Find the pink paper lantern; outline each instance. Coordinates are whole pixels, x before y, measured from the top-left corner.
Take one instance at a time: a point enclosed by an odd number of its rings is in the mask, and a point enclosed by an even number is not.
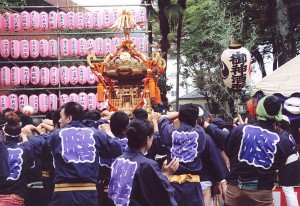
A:
[[[57,12],[53,11],[52,10],[49,14],[49,29],[55,30],[57,27],[58,21],[58,17]]]
[[[59,105],[62,106],[68,102],[69,102],[69,95],[65,94],[61,94],[59,98]]]
[[[65,30],[67,27],[67,16],[65,12],[62,11],[58,13],[58,28],[61,30]]]
[[[96,38],[95,41],[95,47],[94,51],[96,55],[102,55],[107,52],[106,51],[106,50],[103,43],[103,39],[101,38]]]
[[[78,68],[78,72],[77,70],[78,74],[78,80],[79,84],[83,85],[86,84],[86,76],[87,78],[86,73],[87,68],[86,67],[82,65],[83,66],[79,66]]]
[[[20,43],[20,53],[22,58],[25,59],[29,57],[29,46],[30,48],[29,41],[27,40],[21,40]]]
[[[51,67],[50,70],[49,77],[49,81],[52,86],[57,86],[59,83],[59,69],[56,67]]]
[[[13,40],[9,43],[11,43],[11,57],[16,59],[17,58],[21,57],[20,56],[20,42],[17,40]]]
[[[39,29],[40,21],[40,14],[36,11],[32,11],[31,13],[30,11],[31,23],[31,27],[34,31],[35,30]]]
[[[141,37],[137,39],[139,46],[139,51],[143,52],[141,53],[146,53],[147,51],[147,41],[146,37]]]
[[[3,16],[4,18],[4,26],[3,26],[6,31],[9,31],[13,29],[13,23],[12,14],[7,12],[5,12]]]
[[[32,66],[30,69],[30,80],[31,84],[35,85],[39,84],[40,80],[40,72],[39,67],[35,66]]]
[[[48,111],[49,104],[48,100],[48,96],[44,93],[43,93],[39,95],[39,112],[40,110],[43,114],[44,113]]]
[[[72,85],[76,85],[78,82],[78,76],[77,67],[73,66],[72,66],[68,69],[70,69],[70,75],[69,73],[70,77],[70,84]]]
[[[49,18],[48,13],[47,13],[43,11],[40,13],[40,28],[43,32],[44,31],[48,29],[48,26],[49,22],[48,24]]]
[[[20,73],[21,75],[20,68],[16,66],[15,66],[11,68],[11,84],[15,86],[21,85],[20,84],[21,78]]]
[[[113,21],[114,23],[117,19],[117,18],[121,16],[121,11],[118,9],[114,8],[113,10],[112,8],[112,15]]]
[[[92,85],[93,84],[96,82],[95,74],[91,71],[89,65],[86,70],[86,75],[88,84]]]
[[[78,95],[75,93],[71,93],[69,96],[69,102],[78,102]]]
[[[144,7],[140,7],[140,8],[137,14],[137,21],[135,21],[141,23],[139,24],[140,28],[146,28],[147,16],[146,8]]]
[[[0,73],[0,78],[1,76],[0,82],[1,86],[6,86],[10,85],[11,81],[11,74],[10,69],[6,66],[5,66],[1,68]]]
[[[23,66],[22,68],[21,66],[20,72],[21,80],[21,84],[25,86],[29,84],[30,82],[30,70],[27,66]]]
[[[134,37],[131,37],[131,39],[134,44],[137,45],[137,41],[136,37],[132,36]],[[136,47],[136,49],[139,50],[137,46]],[[124,38],[123,42],[125,40]]]
[[[60,80],[62,85],[67,85],[70,81],[70,69],[68,67],[64,66],[63,66],[61,67],[60,68]]]
[[[40,54],[39,55],[44,58],[48,56],[49,54],[49,44],[48,40],[42,39],[39,41],[40,50],[39,48],[40,52],[39,50]]]
[[[78,94],[78,100],[79,104],[83,107],[83,110],[86,110],[88,106],[88,100],[87,102],[88,98],[87,100],[88,95],[86,93],[82,92]]]
[[[50,40],[49,41],[49,45],[48,43],[49,47],[49,56],[52,58],[57,58],[58,56],[57,40],[52,39]]]
[[[71,30],[75,29],[76,27],[74,26],[76,26],[75,22],[76,16],[75,12],[67,12],[68,29]]]
[[[90,93],[87,95],[88,103],[88,108],[87,106],[88,110],[95,110],[96,108],[97,103],[96,96],[94,93]]]
[[[31,57],[33,58],[37,58],[39,55],[39,41],[37,40],[30,40],[29,51]]]
[[[28,106],[29,100],[28,96],[24,94],[20,94],[22,95],[19,95],[18,99],[18,103],[19,111],[22,112],[24,107],[27,106]]]
[[[8,97],[4,95],[0,96],[0,112],[1,112],[6,109],[8,108]]]
[[[102,23],[102,16],[100,12],[93,13],[94,17],[93,16],[94,22],[94,29],[99,30],[103,28]]]
[[[8,58],[10,54],[10,44],[9,40],[5,39],[0,41],[2,42],[0,43],[1,47],[0,51],[1,55],[1,57],[6,58]]]
[[[60,52],[61,56],[65,57],[69,56],[69,47],[70,49],[69,44],[69,40],[65,38],[64,38],[60,40]]]
[[[18,98],[16,94],[10,94],[8,97],[8,108],[13,109],[15,113],[17,110],[18,112]]]
[[[106,50],[106,54],[110,54],[112,52],[111,49],[111,39],[108,38],[104,39],[103,45],[104,43],[103,47],[104,46]]]
[[[73,38],[72,37],[69,41],[69,46],[70,54],[72,57],[76,57],[78,54],[78,43],[77,39]]]
[[[49,78],[50,80],[49,75],[49,68],[45,67],[44,67],[40,69],[40,84],[44,86],[50,85],[49,84]]]
[[[79,56],[86,56],[87,52],[87,43],[86,39],[82,38],[81,37],[78,41],[78,47],[79,51],[78,52]]]
[[[137,22],[137,18],[138,12],[137,13],[136,9],[132,8],[133,9],[130,9],[131,14],[135,22]],[[130,26],[132,26],[131,24]]]
[[[26,11],[22,11],[21,13],[22,23],[22,28],[25,30],[27,30],[31,28],[31,20],[30,13]]]
[[[88,30],[90,30],[94,28],[94,17],[92,12],[86,12],[85,15],[85,28]]]
[[[4,22],[5,20],[2,14],[0,14],[0,31],[5,29]]]
[[[103,12],[103,27],[106,28],[110,27],[113,23],[112,20],[113,22],[112,14],[109,9],[105,9],[101,12]]]
[[[33,114],[37,114],[39,110],[39,99],[37,95],[34,94],[30,96],[29,99],[29,104],[31,107],[32,105],[33,111],[34,109]]]
[[[87,44],[87,55],[90,54],[96,53],[94,52],[95,48],[95,40],[93,39],[88,39]]]
[[[22,27],[21,22],[21,15],[19,13],[16,13],[12,14],[13,27],[14,31],[18,32],[19,31],[21,30],[21,25]]]
[[[76,29],[81,30],[85,29],[84,28],[84,24],[85,20],[83,12],[77,12],[76,15],[75,21]]]
[[[53,94],[49,94],[48,99],[48,104],[49,108],[48,109],[49,111],[53,111],[57,110],[58,106],[58,99],[57,95],[52,93]]]
[[[121,42],[120,38],[113,38],[111,41],[111,52],[115,52],[118,48],[119,45],[120,47]]]

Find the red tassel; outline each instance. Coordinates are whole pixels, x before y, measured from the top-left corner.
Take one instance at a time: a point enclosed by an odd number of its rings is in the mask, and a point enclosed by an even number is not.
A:
[[[149,82],[149,92],[151,100],[153,98],[155,98],[155,84],[154,79],[151,78]]]
[[[103,84],[101,83],[99,83],[97,87],[97,101],[100,102],[104,102],[104,94],[103,89],[104,91]]]
[[[161,93],[159,87],[156,87],[155,94],[155,104],[160,104],[161,102]]]

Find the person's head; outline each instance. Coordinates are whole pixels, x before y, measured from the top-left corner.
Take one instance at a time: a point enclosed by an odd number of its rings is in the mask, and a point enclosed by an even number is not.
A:
[[[56,110],[54,112],[53,110],[52,117],[53,125],[54,129],[56,129],[60,128],[60,124],[59,119],[60,121],[60,116],[61,108],[60,108]]]
[[[197,125],[198,123],[201,127],[202,126],[204,125],[204,121],[206,121],[209,115],[209,113],[203,109],[201,108],[203,107],[199,107],[198,106],[199,110],[197,121]]]
[[[87,111],[85,114],[84,119],[88,119],[92,120],[97,121],[101,118],[101,115],[99,111],[97,110],[89,110],[91,111]]]
[[[14,112],[14,110],[10,108],[7,108],[3,110],[2,113],[3,114],[5,115],[9,112]]]
[[[132,118],[139,118],[148,119],[148,114],[146,110],[139,108],[134,110],[133,110],[132,114]]]
[[[154,130],[153,124],[149,121],[145,119],[133,119],[132,122],[131,120],[127,129],[126,133],[128,140],[128,146],[133,149],[140,149],[144,147],[146,148],[146,150],[150,148],[152,144],[152,137]]]
[[[110,125],[112,133],[116,136],[119,137],[124,135],[126,131],[126,129],[129,123],[129,118],[127,114],[125,112],[121,111],[116,111],[118,112],[113,113],[110,118]]]
[[[282,120],[282,106],[280,101],[276,96],[270,95],[272,96],[267,96],[262,98],[259,102],[257,108],[258,120],[267,121],[274,121],[278,122]]]
[[[69,102],[65,104],[61,107],[60,116],[60,121],[59,119],[60,127],[62,128],[66,126],[69,122],[74,121],[82,121],[83,119],[84,114],[82,106],[79,103],[75,102]]]
[[[25,127],[27,125],[33,125],[33,121],[32,117],[29,116],[22,113],[19,114],[19,115],[21,123],[21,127]]]
[[[19,117],[16,113],[12,112],[7,112],[5,117],[6,119],[6,123],[4,127],[1,129],[3,129],[4,139],[7,141],[14,141],[18,142],[20,138],[21,132],[20,119]]]
[[[179,118],[180,122],[183,122],[188,124],[192,126],[195,126],[197,118],[198,118],[199,112],[199,108],[193,104],[186,104],[182,106],[181,106],[179,110]]]

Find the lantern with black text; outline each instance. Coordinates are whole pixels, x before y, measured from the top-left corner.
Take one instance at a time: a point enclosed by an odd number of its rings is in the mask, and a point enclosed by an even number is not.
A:
[[[13,109],[15,113],[18,109],[18,98],[16,94],[10,94],[8,97],[8,108]]]
[[[31,18],[29,12],[25,11],[22,11],[21,14],[22,22],[22,26],[24,30],[28,30],[31,26]]]
[[[239,44],[233,44],[229,46],[229,48],[224,51],[221,56],[222,66],[222,71],[221,71],[224,83],[229,88],[233,91],[239,91],[249,82],[251,70],[251,57],[250,52]]]
[[[39,100],[38,96],[33,94],[33,96],[32,94],[29,98],[29,105],[30,105],[32,106],[34,111],[33,112],[34,114],[38,113],[39,109]]]
[[[20,73],[20,68],[16,66],[15,66],[11,68],[11,84],[15,86],[18,86],[19,85],[21,80]]]

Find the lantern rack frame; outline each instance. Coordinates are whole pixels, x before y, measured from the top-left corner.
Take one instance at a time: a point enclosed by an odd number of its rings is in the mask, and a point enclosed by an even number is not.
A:
[[[20,6],[2,7],[8,10],[18,12],[13,9],[50,9],[52,8],[57,10],[57,13],[61,9],[66,8],[70,8],[93,7],[138,7],[136,6],[142,7],[146,7],[146,12],[149,17],[149,11],[147,7],[152,5],[150,4],[140,4],[126,5],[122,4],[118,5],[57,5],[50,6]],[[10,33],[6,32],[0,34],[0,37],[5,36],[10,36],[8,37],[17,36],[56,36],[58,44],[58,49],[60,42],[60,37],[67,35],[88,35],[111,34],[118,34],[122,32],[111,32],[107,31],[101,32],[86,32],[88,31],[65,33],[58,29],[50,33],[20,33],[14,32],[16,33]],[[24,85],[20,85],[20,87],[8,88],[0,88],[0,91],[34,91],[51,90],[58,91],[60,96],[63,90],[86,89],[94,89],[98,87],[93,85],[89,86],[70,86],[62,87],[60,80],[58,86],[54,87],[44,87],[38,86],[40,87],[33,86],[27,87]],[[12,64],[16,65],[20,64],[41,63],[58,63],[57,67],[60,68],[62,62],[86,62],[86,59],[62,59],[59,51],[58,56],[52,60],[30,60],[28,61],[12,60],[6,57],[7,61],[0,61],[0,64]],[[146,27],[144,31],[133,31],[130,33],[135,34],[141,33],[148,34],[153,32],[148,29],[148,25],[146,22]],[[35,115],[31,115],[32,117],[43,118],[45,117],[45,114],[37,114]],[[148,52],[151,57],[152,48],[150,47]],[[102,59],[98,59],[90,62],[97,62],[102,61]]]

